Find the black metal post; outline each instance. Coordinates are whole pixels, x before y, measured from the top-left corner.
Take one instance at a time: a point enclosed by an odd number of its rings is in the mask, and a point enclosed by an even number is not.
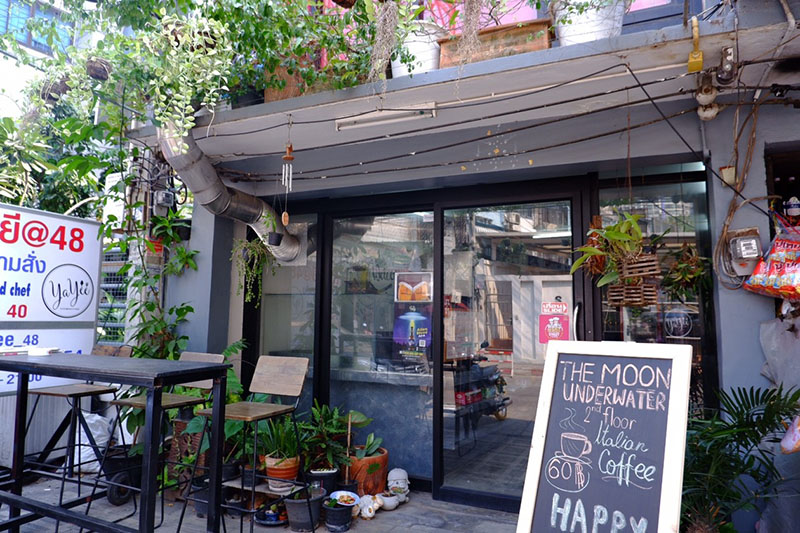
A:
[[[207,533],[217,533],[219,529],[222,500],[222,464],[224,436],[226,389],[227,375],[223,373],[221,377],[214,378],[212,416],[212,429],[210,445],[209,484],[209,507],[207,517]]]
[[[157,478],[159,467],[159,446],[160,432],[157,424],[160,419],[162,392],[162,388],[159,384],[147,389],[146,398],[146,409],[144,431],[144,450],[142,470],[141,493],[141,507],[139,519],[139,528],[141,532],[151,531],[155,520],[156,497],[158,489]]]
[[[25,430],[27,414],[28,386],[28,374],[24,373],[19,373],[18,375],[16,407],[14,429],[15,427],[11,474],[12,472],[13,483],[11,489],[12,494],[19,496],[22,494],[22,489],[24,470]],[[13,519],[20,516],[20,509],[11,504],[9,511],[9,518]],[[19,533],[19,527],[18,525],[11,528],[11,533]]]

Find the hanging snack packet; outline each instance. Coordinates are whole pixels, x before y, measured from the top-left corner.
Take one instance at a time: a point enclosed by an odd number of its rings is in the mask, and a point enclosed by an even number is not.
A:
[[[766,255],[759,260],[753,272],[744,283],[744,288],[749,291],[768,296],[794,301],[800,301],[800,232],[780,217],[776,216],[779,233],[773,241]]]

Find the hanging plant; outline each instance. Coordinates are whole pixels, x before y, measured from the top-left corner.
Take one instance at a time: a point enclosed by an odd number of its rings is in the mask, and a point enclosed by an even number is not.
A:
[[[663,278],[661,286],[667,296],[673,300],[678,300],[683,303],[687,300],[696,296],[703,282],[708,279],[707,275],[710,264],[709,259],[699,255],[695,247],[685,242],[680,249],[667,255],[673,261]]]
[[[609,284],[608,301],[612,306],[638,307],[656,304],[657,285],[645,281],[650,278],[655,278],[661,275],[655,250],[669,229],[662,234],[649,237],[647,246],[638,222],[642,215],[631,215],[627,213],[620,213],[620,219],[614,224],[600,228],[591,228],[587,236],[587,244],[575,250],[584,253],[572,265],[571,274],[582,268],[591,275],[601,275],[596,284],[599,288]]]
[[[479,37],[479,32],[481,24],[481,17],[484,4],[484,0],[464,0],[461,16],[462,20],[461,36],[460,36],[456,52],[462,66],[479,51],[481,45]]]
[[[385,69],[398,45],[396,29],[399,24],[398,4],[393,0],[379,0],[377,7],[374,11],[376,23],[376,31],[371,54],[371,64],[368,78],[370,81],[385,80]],[[370,0],[366,3],[370,5]]]
[[[149,78],[147,92],[153,103],[155,120],[162,124],[174,124],[174,137],[185,137],[195,124],[194,115],[198,107],[204,107],[211,111],[218,102],[222,93],[227,91],[227,77],[233,58],[233,51],[224,25],[217,20],[200,17],[184,19],[168,15],[162,7],[162,19],[154,25],[153,31],[140,35],[143,51],[141,58]]]
[[[248,303],[255,301],[256,308],[260,305],[263,283],[263,275],[266,267],[274,276],[276,269],[276,264],[274,258],[261,239],[257,238],[251,241],[244,239],[234,241],[231,258],[238,275],[238,283],[237,294],[244,292],[244,300]]]

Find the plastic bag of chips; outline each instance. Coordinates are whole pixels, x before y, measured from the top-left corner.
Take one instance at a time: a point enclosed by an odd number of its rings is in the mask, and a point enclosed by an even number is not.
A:
[[[779,233],[773,241],[767,254],[759,260],[753,272],[744,283],[744,289],[760,294],[793,301],[800,301],[800,232],[795,228],[787,225],[781,217],[777,217]]]

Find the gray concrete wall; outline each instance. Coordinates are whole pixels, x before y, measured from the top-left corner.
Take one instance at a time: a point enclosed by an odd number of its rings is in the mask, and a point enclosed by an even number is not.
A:
[[[196,206],[193,214],[191,238],[188,247],[199,252],[195,257],[198,267],[197,271],[187,270],[182,276],[169,278],[167,289],[167,307],[185,302],[190,304],[194,309],[187,322],[179,327],[179,333],[189,337],[188,349],[192,351],[219,353],[228,345],[228,327],[231,285],[230,281],[231,271],[230,255],[233,241],[234,228],[232,220],[216,217],[200,206]]]

